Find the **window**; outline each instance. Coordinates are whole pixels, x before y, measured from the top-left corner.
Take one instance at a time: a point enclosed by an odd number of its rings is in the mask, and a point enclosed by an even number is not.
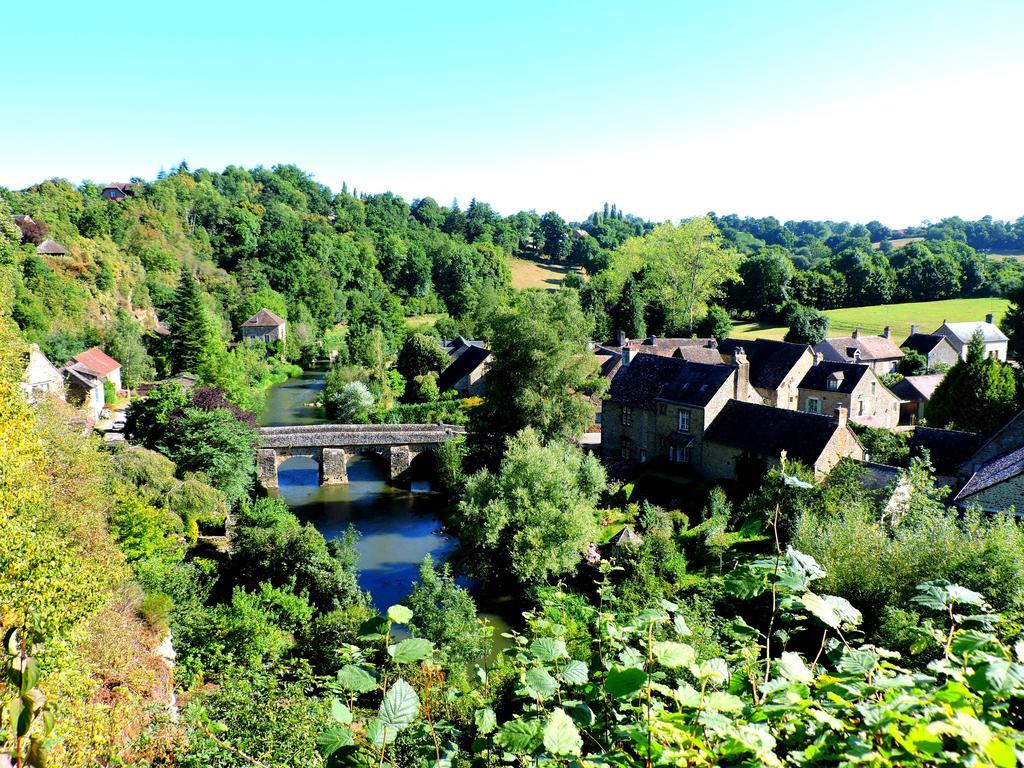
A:
[[[602,421],[602,412],[598,410],[595,414],[595,424],[601,425]]]
[[[863,416],[865,412],[865,403],[863,398],[858,398],[858,416]]]
[[[621,413],[621,424],[624,426],[632,426],[632,409],[629,407],[623,407]]]
[[[642,462],[646,462],[647,458],[647,452],[645,448],[641,448],[640,453],[640,461]]]
[[[271,339],[270,334],[266,334],[262,337],[265,343],[269,343]]]
[[[677,429],[684,432],[689,432],[689,425],[690,411],[683,409],[679,409],[677,416]]]
[[[820,399],[812,397],[808,397],[806,403],[806,412],[814,414],[821,414]]]
[[[827,391],[837,391],[839,387],[839,380],[835,378],[830,377],[827,382]]]
[[[876,382],[872,381],[871,384],[871,393],[873,396],[877,394],[877,387]]]
[[[620,444],[620,457],[624,460],[630,460],[633,456],[633,444],[631,439],[627,438],[623,438]]]
[[[670,447],[669,456],[671,462],[676,463],[689,463],[690,459],[690,450],[689,446],[676,446],[674,445]]]

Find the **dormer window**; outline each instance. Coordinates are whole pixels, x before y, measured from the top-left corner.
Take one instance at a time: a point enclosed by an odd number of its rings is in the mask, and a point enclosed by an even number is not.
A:
[[[844,379],[842,372],[834,372],[828,377],[826,387],[828,391],[838,391]]]

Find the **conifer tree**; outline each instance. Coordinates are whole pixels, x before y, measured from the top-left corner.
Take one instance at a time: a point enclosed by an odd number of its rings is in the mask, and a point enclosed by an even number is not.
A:
[[[976,331],[969,344],[967,356],[953,367],[936,389],[926,408],[925,416],[930,426],[943,426],[971,432],[990,433],[1000,426],[1016,411],[1016,380],[1012,369],[993,357],[986,358],[982,332]]]
[[[631,275],[624,284],[622,295],[615,312],[617,329],[623,331],[627,337],[633,339],[646,337],[645,308],[645,303],[641,288],[637,280]]]
[[[174,373],[197,372],[201,364],[211,349],[215,341],[215,333],[202,301],[201,291],[191,271],[183,268],[175,293],[170,318],[171,324],[171,364]]]

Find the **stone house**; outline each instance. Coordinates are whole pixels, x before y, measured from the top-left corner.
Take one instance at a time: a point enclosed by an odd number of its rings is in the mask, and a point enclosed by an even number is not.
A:
[[[728,361],[737,348],[742,348],[749,362],[750,382],[766,405],[793,410],[799,410],[799,398],[798,385],[814,363],[814,354],[808,345],[766,339],[742,340],[729,338],[719,342],[718,349],[724,361]]]
[[[928,370],[933,371],[939,366],[947,366],[952,367],[959,359],[959,355],[956,349],[951,345],[946,337],[940,334],[931,334],[919,333],[916,326],[911,326],[911,333],[905,341],[900,345],[903,350],[913,350],[925,358]]]
[[[129,196],[135,196],[136,192],[136,184],[131,182],[112,182],[101,190],[101,196],[105,199],[119,202]]]
[[[820,415],[735,400],[727,403],[705,432],[706,448],[702,472],[706,477],[724,479],[737,477],[741,466],[759,466],[765,468],[780,466],[783,456],[789,461],[797,461],[812,470],[817,481],[825,478],[842,458],[865,459],[863,447],[848,425],[846,408],[840,406],[833,415]]]
[[[945,374],[927,374],[916,376],[909,376],[905,377],[891,387],[891,391],[901,400],[899,424],[915,424],[926,416],[926,406],[939,383],[944,379]]]
[[[121,364],[106,354],[96,346],[73,357],[74,362],[91,373],[102,381],[109,381],[117,392],[122,391]]]
[[[1024,513],[1024,411],[1023,409],[992,435],[962,467],[963,473],[969,478],[953,500],[962,508],[974,507],[989,512],[1000,512],[1012,509],[1018,514]]]
[[[1005,362],[1007,358],[1008,338],[994,323],[994,314],[988,314],[984,322],[958,322],[952,323],[945,321],[933,334],[945,337],[961,359],[966,359],[968,346],[975,332],[980,331],[984,341],[986,357],[995,357],[999,360]]]
[[[81,407],[93,421],[98,420],[105,406],[105,394],[103,382],[103,378],[83,364],[71,361],[60,370],[64,377],[66,396],[67,401],[74,406]]]
[[[482,397],[486,389],[486,371],[492,355],[489,350],[482,346],[469,345],[460,351],[448,366],[439,374],[437,383],[439,389],[442,393],[454,389],[461,397]]]
[[[269,344],[278,341],[284,343],[286,339],[286,321],[278,316],[267,308],[263,308],[243,323],[241,329],[243,341],[257,341]]]
[[[783,452],[813,467],[817,476],[822,476],[843,456],[863,457],[863,450],[845,422],[834,419],[763,405],[761,395],[750,383],[750,365],[741,347],[734,350],[731,363],[707,364],[677,358],[643,353],[624,363],[612,381],[610,397],[604,404],[602,447],[606,462],[644,462],[657,458],[688,465],[704,477],[735,478],[741,462],[755,458],[764,465],[778,461]]]
[[[846,408],[851,421],[864,426],[892,429],[898,426],[900,399],[882,384],[872,367],[855,363],[820,361],[811,367],[799,384],[800,410],[814,414],[831,414],[840,406]]]
[[[814,352],[822,354],[824,360],[830,362],[855,363],[870,366],[877,375],[895,372],[904,356],[903,351],[892,341],[890,328],[886,327],[881,335],[877,336],[861,334],[859,329],[854,330],[851,337],[826,339],[814,347]]]
[[[20,384],[28,400],[32,402],[47,396],[56,396],[62,398],[64,389],[63,378],[60,372],[42,352],[37,344],[32,344],[29,351],[29,360]]]

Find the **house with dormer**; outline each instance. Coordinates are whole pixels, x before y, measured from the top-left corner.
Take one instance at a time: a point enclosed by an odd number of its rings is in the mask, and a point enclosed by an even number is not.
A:
[[[845,408],[851,421],[863,426],[892,429],[899,425],[900,411],[900,399],[881,383],[873,368],[858,363],[836,362],[820,360],[808,370],[798,387],[800,410],[813,414],[832,414],[837,407]]]
[[[750,383],[761,397],[762,404],[799,411],[799,384],[814,363],[814,354],[808,345],[767,339],[745,340],[729,338],[719,342],[717,348],[724,362],[728,362],[737,348],[742,348],[749,363]]]
[[[851,336],[827,339],[814,346],[813,351],[821,355],[825,361],[831,362],[852,363],[870,366],[877,375],[896,372],[904,356],[903,352],[891,338],[891,329],[886,326],[881,335],[866,335],[861,333],[859,329],[854,330]]]

